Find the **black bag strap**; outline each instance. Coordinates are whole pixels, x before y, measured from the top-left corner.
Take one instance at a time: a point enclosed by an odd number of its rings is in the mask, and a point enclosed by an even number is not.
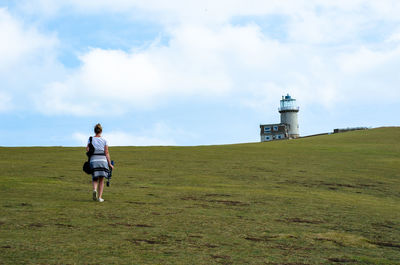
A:
[[[90,135],[89,142],[89,152],[88,150],[86,154],[88,157],[88,162],[90,162],[90,157],[94,154],[90,152],[90,146],[91,144],[93,148],[94,149],[94,145],[93,147],[92,142],[93,137],[91,136]],[[93,149],[93,152],[95,151]]]
[[[90,161],[90,157],[94,155],[100,155],[104,156],[107,155],[103,152],[104,153],[96,153],[96,150],[92,143],[92,141],[93,137],[91,136],[90,135],[89,142],[89,146],[90,144],[93,148],[92,150],[94,151],[92,152],[91,153],[89,149],[88,153],[87,151],[88,161]],[[90,145],[89,148],[90,150]]]

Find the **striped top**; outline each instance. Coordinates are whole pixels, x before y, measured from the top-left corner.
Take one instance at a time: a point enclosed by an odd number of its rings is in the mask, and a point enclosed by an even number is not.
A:
[[[105,154],[105,146],[109,145],[108,144],[107,140],[102,137],[92,137],[92,143],[95,149],[94,153],[91,157],[90,161],[92,162],[97,161],[107,161]],[[89,137],[88,144],[90,143],[90,139]]]

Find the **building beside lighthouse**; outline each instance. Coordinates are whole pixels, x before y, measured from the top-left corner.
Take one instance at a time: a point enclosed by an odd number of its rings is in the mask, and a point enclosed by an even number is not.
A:
[[[292,98],[288,93],[286,96],[282,96],[280,103],[279,111],[280,115],[280,123],[274,124],[270,124],[260,125],[260,130],[261,142],[268,141],[283,139],[293,139],[299,137],[299,132],[298,117],[299,107],[297,106],[296,99]]]

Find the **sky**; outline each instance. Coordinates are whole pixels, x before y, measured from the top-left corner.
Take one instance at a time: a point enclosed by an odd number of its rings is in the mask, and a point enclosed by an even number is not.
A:
[[[334,128],[400,126],[400,1],[396,0],[242,0],[195,1],[187,0],[17,0],[0,0],[0,146],[84,146],[98,121],[103,125],[103,134],[110,146],[131,145],[195,145],[228,144],[260,141],[259,124],[280,123],[279,100],[288,93],[298,101],[300,132],[302,136],[333,131]]]

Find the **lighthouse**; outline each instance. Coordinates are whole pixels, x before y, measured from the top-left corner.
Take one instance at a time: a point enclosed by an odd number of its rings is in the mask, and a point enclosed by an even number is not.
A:
[[[260,132],[261,142],[276,140],[289,139],[299,138],[299,132],[298,117],[299,107],[297,106],[296,99],[292,98],[288,93],[286,96],[282,96],[280,103],[279,112],[281,116],[281,122],[274,124],[260,124]]]
[[[279,112],[281,116],[281,124],[285,124],[287,127],[288,134],[288,138],[298,138],[299,136],[299,132],[298,117],[299,107],[297,106],[296,99],[292,98],[288,93],[286,96],[282,96],[282,98],[280,101],[280,105]]]

